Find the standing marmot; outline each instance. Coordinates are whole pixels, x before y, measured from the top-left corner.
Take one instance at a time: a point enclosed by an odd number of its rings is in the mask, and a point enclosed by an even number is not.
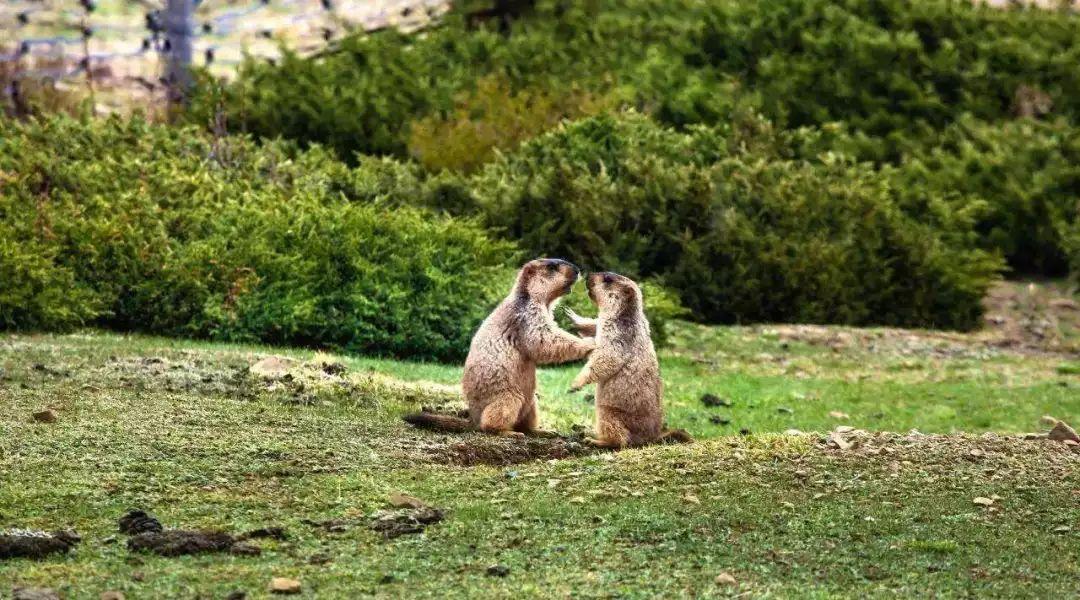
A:
[[[462,388],[468,405],[469,419],[426,412],[406,416],[404,420],[418,426],[457,431],[474,429],[504,435],[522,435],[526,433],[544,433],[537,429],[538,417],[535,393],[535,365],[565,362],[583,358],[596,346],[593,338],[579,338],[559,328],[551,311],[557,300],[567,293],[579,276],[579,268],[568,262],[557,259],[536,259],[523,266],[508,297],[486,318],[473,338],[464,369]]]
[[[649,325],[643,311],[643,299],[639,287],[630,279],[611,272],[591,273],[586,282],[590,298],[599,308],[598,319],[585,319],[567,310],[578,331],[594,333],[597,347],[590,355],[587,363],[572,383],[571,391],[576,391],[591,383],[597,383],[595,439],[587,440],[597,446],[616,448],[644,445],[665,439],[689,441],[689,435],[683,430],[663,431],[662,386],[657,357],[651,340]]]

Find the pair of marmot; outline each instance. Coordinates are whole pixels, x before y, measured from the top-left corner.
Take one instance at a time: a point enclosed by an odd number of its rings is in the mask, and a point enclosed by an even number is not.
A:
[[[590,356],[572,386],[573,392],[591,383],[597,383],[595,437],[588,440],[595,445],[618,448],[643,445],[666,438],[685,439],[685,432],[665,433],[662,428],[662,383],[639,288],[631,279],[612,273],[591,273],[586,283],[590,297],[599,309],[598,319],[585,319],[568,311],[578,331],[587,337],[579,338],[561,329],[554,320],[553,307],[571,288],[581,274],[576,266],[559,259],[539,259],[528,262],[519,272],[510,295],[485,320],[474,337],[465,364],[462,387],[468,405],[469,419],[427,412],[406,416],[405,420],[417,426],[446,430],[478,430],[505,436],[543,435],[549,433],[539,429],[535,387],[535,365],[566,362]]]

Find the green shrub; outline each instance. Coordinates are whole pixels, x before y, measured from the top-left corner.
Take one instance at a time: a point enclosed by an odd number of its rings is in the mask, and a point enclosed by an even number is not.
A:
[[[192,129],[173,129],[114,119],[92,124],[57,118],[23,124],[0,121],[0,276],[18,283],[0,292],[0,325],[21,328],[58,328],[87,324],[179,335],[334,347],[356,352],[438,359],[460,358],[467,349],[471,333],[505,290],[505,268],[518,257],[512,244],[492,241],[478,225],[406,207],[388,208],[419,184],[412,168],[372,158],[352,172],[317,148],[302,153],[289,143],[272,143],[261,147],[244,138],[211,139]]]
[[[952,226],[956,231],[940,231],[905,215],[893,198],[888,182],[869,166],[836,159],[813,161],[789,159],[789,143],[764,123],[750,118],[721,129],[697,129],[685,134],[657,126],[643,116],[587,118],[536,139],[491,164],[470,181],[474,210],[530,252],[563,255],[589,268],[600,267],[638,276],[659,276],[698,318],[714,322],[773,321],[830,322],[971,328],[979,323],[981,296],[1001,266],[999,259],[970,247],[972,219],[943,205],[939,227]]]
[[[582,92],[568,92],[556,96],[543,90],[524,90],[514,93],[505,80],[487,76],[478,82],[477,89],[459,99],[453,113],[446,117],[431,115],[412,123],[410,127],[409,154],[414,157],[428,170],[435,171],[446,169],[463,172],[470,172],[489,160],[497,150],[511,150],[524,141],[554,127],[563,119],[600,113],[605,106],[604,102]]]
[[[957,203],[968,202],[967,195],[983,201],[989,209],[978,221],[976,229],[983,247],[1000,251],[1014,270],[1021,273],[1060,276],[1068,271],[1068,260],[1061,235],[1078,219],[1077,199],[1080,195],[1080,130],[1059,121],[1048,123],[1025,119],[994,124],[963,118],[937,138],[933,146],[905,158],[895,171],[895,184],[901,195],[901,204],[912,214],[923,212],[927,197],[941,197]]]

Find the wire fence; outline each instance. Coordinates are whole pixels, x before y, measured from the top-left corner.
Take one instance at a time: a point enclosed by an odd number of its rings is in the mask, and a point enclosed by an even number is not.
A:
[[[115,112],[150,106],[176,98],[184,83],[175,70],[202,66],[214,75],[228,78],[245,58],[273,61],[280,57],[282,45],[302,55],[316,53],[351,31],[373,31],[391,27],[412,30],[427,26],[449,10],[449,0],[250,0],[9,0],[0,4],[0,83],[7,110],[19,112],[33,95],[89,97],[95,112]]]

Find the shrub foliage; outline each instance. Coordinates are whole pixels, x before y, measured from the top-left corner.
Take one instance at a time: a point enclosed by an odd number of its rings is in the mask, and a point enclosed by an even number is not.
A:
[[[64,117],[21,124],[0,121],[0,273],[6,283],[0,294],[0,326],[54,329],[88,324],[180,335],[335,347],[365,353],[443,359],[462,357],[474,328],[504,292],[505,265],[517,255],[512,244],[492,240],[478,225],[406,207],[384,207],[385,196],[406,192],[415,175],[409,168],[374,159],[351,171],[318,149],[300,153],[291,144],[273,143],[261,147],[244,138],[211,139],[191,129],[173,129],[114,119],[90,125]]]

